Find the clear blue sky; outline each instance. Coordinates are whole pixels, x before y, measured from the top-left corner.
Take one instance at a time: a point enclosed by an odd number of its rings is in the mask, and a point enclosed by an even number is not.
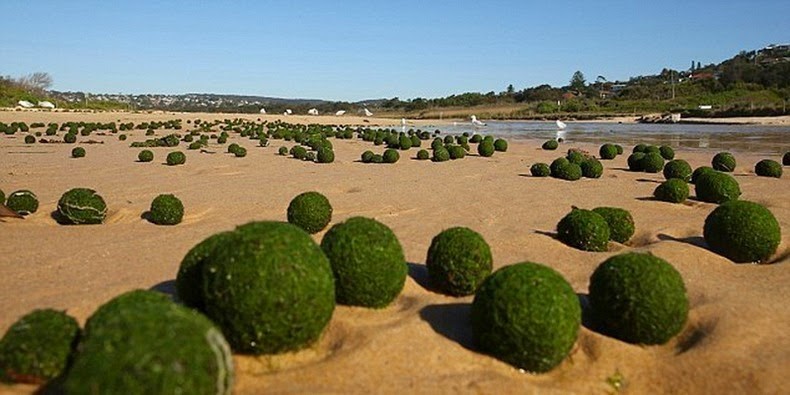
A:
[[[774,42],[790,42],[790,0],[768,1],[483,1],[282,1],[95,1],[1,0],[2,30],[0,34],[0,74],[14,76],[46,70],[54,77],[54,89],[108,93],[227,93],[356,101],[384,97],[435,97],[470,91],[502,91],[510,83],[518,89],[541,84],[566,85],[575,70],[581,70],[590,82],[600,74],[611,80],[658,72],[664,67],[687,69],[692,60],[708,63],[719,62],[743,50],[757,49]]]

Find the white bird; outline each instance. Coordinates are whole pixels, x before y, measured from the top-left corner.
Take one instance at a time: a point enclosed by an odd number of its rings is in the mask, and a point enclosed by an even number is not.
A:
[[[340,110],[335,113],[335,116],[342,116],[347,112],[344,110]]]
[[[308,110],[308,114],[311,115],[315,116],[319,115],[318,110],[316,108],[312,108]]]
[[[48,101],[40,101],[39,103],[38,101],[38,106],[42,108],[53,109],[55,108],[55,105],[52,103]]]
[[[563,122],[559,120],[556,120],[556,126],[560,129],[565,129],[567,125]]]
[[[24,108],[31,108],[35,107],[34,104],[28,101],[23,100],[19,100],[21,101],[18,101],[18,105]]]
[[[371,112],[366,108],[364,108],[364,110],[365,116],[369,117],[373,116],[373,113]]]
[[[485,126],[487,125],[483,122],[477,119],[478,118],[474,115],[471,115],[471,121],[474,126]]]
[[[261,114],[266,114],[265,108],[261,108],[259,112]]]

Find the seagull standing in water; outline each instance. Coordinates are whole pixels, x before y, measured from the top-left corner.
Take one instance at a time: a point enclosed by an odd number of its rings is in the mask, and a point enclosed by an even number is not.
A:
[[[556,126],[560,129],[565,129],[567,125],[563,122],[559,120],[556,120]]]
[[[487,125],[483,122],[477,119],[478,118],[474,115],[471,115],[471,122],[474,126],[478,126],[480,127],[485,126]]]

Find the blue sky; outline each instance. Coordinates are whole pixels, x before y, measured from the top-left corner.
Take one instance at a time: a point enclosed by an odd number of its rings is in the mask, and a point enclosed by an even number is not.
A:
[[[54,77],[54,89],[111,93],[227,93],[356,101],[384,97],[435,97],[470,91],[502,91],[510,83],[518,89],[541,84],[566,85],[575,70],[581,70],[590,82],[600,74],[611,80],[658,72],[664,67],[687,69],[693,59],[704,64],[722,61],[739,52],[778,42],[790,42],[790,1],[545,1],[301,1],[92,1],[0,0],[3,30],[0,36],[0,74],[14,76],[46,70]]]

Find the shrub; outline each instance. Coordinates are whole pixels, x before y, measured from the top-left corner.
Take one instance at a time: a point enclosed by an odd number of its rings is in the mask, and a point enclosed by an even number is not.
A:
[[[138,161],[141,162],[149,162],[153,161],[154,157],[154,155],[152,151],[148,150],[142,150],[138,155]]]
[[[635,223],[630,213],[625,209],[613,207],[599,207],[592,210],[595,213],[599,214],[606,222],[609,228],[609,240],[615,241],[619,243],[626,243],[632,237],[635,232]]]
[[[696,184],[696,182],[701,175],[707,172],[714,172],[716,171],[712,168],[707,166],[703,166],[696,168],[693,172],[691,176],[691,182],[692,184]]]
[[[697,198],[705,202],[720,204],[732,200],[737,200],[741,193],[738,182],[732,177],[725,173],[714,171],[709,172],[705,172],[696,179],[695,190]]]
[[[778,162],[769,159],[765,159],[758,162],[755,166],[755,173],[759,176],[768,177],[781,178],[783,171],[782,166]]]
[[[184,213],[184,207],[182,201],[172,194],[160,194],[151,203],[149,214],[149,221],[158,225],[176,225],[182,221]]]
[[[682,203],[689,197],[689,189],[687,181],[676,178],[670,178],[658,186],[654,191],[655,198],[659,200],[674,203]]]
[[[317,162],[320,163],[330,163],[334,162],[335,156],[334,152],[332,149],[326,148],[319,148],[317,155]]]
[[[288,148],[284,146],[281,146],[278,150],[278,154],[282,156],[284,156],[288,155]]]
[[[0,341],[0,381],[11,382],[37,384],[49,381],[61,375],[67,367],[70,357],[74,350],[80,331],[77,321],[63,312],[50,309],[32,311],[13,323]]]
[[[364,163],[370,163],[372,159],[375,154],[371,151],[368,150],[368,151],[363,152],[361,156],[361,161]]]
[[[386,149],[383,154],[383,159],[384,163],[395,163],[399,160],[400,156],[397,150],[393,149]]]
[[[618,154],[617,149],[613,144],[608,144],[608,143],[602,145],[599,150],[599,155],[601,159],[608,160],[614,159]]]
[[[555,150],[557,149],[559,145],[557,141],[552,139],[553,140],[548,140],[543,143],[542,145],[542,149],[547,150]]]
[[[429,276],[433,285],[439,290],[447,294],[455,296],[473,295],[482,282],[492,272],[492,256],[489,246],[480,234],[468,228],[462,227],[454,227],[443,231],[433,238],[427,254],[426,263]]]
[[[606,251],[610,237],[610,232],[608,223],[601,215],[595,212],[588,210],[573,208],[571,212],[564,217],[557,225],[558,239],[568,245],[586,251]]]
[[[643,171],[644,167],[643,166],[643,161],[645,154],[641,152],[635,152],[630,155],[627,159],[628,166],[630,171],[637,172]]]
[[[239,146],[239,147],[235,149],[233,153],[235,157],[241,158],[246,156],[247,154],[247,152],[246,148]]]
[[[495,149],[493,143],[485,140],[479,144],[478,145],[477,150],[479,155],[485,157],[490,157],[494,155]]]
[[[71,224],[75,225],[86,224],[99,224],[103,222],[106,216],[107,211],[107,207],[103,198],[92,189],[84,188],[74,188],[63,194],[57,204],[58,222],[62,224]]]
[[[186,160],[186,156],[183,152],[179,151],[175,151],[169,153],[166,158],[166,163],[170,166],[178,165],[182,165],[184,164]]]
[[[582,176],[582,170],[580,166],[574,163],[567,162],[567,163],[564,162],[556,167],[556,171],[552,171],[552,177],[570,181],[574,181],[579,180]]]
[[[548,177],[551,173],[551,171],[548,165],[544,163],[536,163],[531,166],[530,171],[530,172],[533,177]]]
[[[648,153],[642,158],[641,163],[642,170],[648,173],[657,173],[662,171],[664,166],[664,159],[659,153],[652,152]]]
[[[666,145],[663,145],[659,147],[659,152],[662,157],[666,160],[673,160],[675,156],[675,152],[674,151],[671,147]]]
[[[494,147],[496,151],[505,152],[506,152],[508,148],[508,144],[506,140],[499,138],[494,141]]]
[[[689,182],[692,172],[691,166],[685,160],[679,159],[674,160],[670,160],[664,167],[663,172],[665,179],[680,179],[686,182]]]
[[[547,372],[559,364],[568,355],[576,341],[581,322],[581,309],[578,298],[570,284],[558,273],[552,269],[536,263],[523,262],[503,267],[495,272],[483,282],[474,298],[470,313],[474,340],[483,351],[518,368],[537,373]]]
[[[37,141],[36,140],[35,136],[31,135],[26,135],[24,139],[24,142],[27,144],[33,144]]]
[[[86,151],[84,148],[80,147],[74,147],[71,152],[71,156],[74,158],[81,158],[85,156],[86,155]]]
[[[442,147],[439,147],[433,151],[433,156],[432,160],[435,162],[442,162],[450,160],[450,154],[448,150]]]
[[[627,253],[611,257],[598,266],[590,278],[589,298],[594,317],[607,333],[627,342],[641,344],[663,344],[681,331],[687,319],[689,305],[682,277],[671,265],[662,259],[648,254],[634,253]]]
[[[582,176],[588,178],[600,178],[602,174],[603,170],[603,166],[597,159],[593,158],[588,158],[581,163],[580,167],[582,172]]]
[[[466,152],[463,147],[456,145],[454,145],[450,147],[449,146],[448,151],[450,155],[450,159],[454,160],[459,159],[463,159],[465,156]]]
[[[417,152],[417,159],[421,160],[425,160],[429,159],[430,155],[428,151],[424,149],[422,149]]]
[[[36,195],[32,191],[26,190],[20,190],[12,193],[7,197],[6,206],[11,210],[16,212],[21,215],[28,215],[36,212],[39,206],[39,203]]]
[[[298,195],[291,200],[287,210],[287,221],[297,226],[311,234],[316,233],[322,230],[330,223],[333,209],[327,198],[319,192],[305,192]]]
[[[714,170],[725,172],[733,172],[736,167],[736,161],[734,156],[728,152],[720,152],[715,155],[712,160],[712,166]]]
[[[719,206],[706,218],[703,232],[705,241],[712,251],[724,256],[737,263],[760,262],[767,260],[774,254],[781,240],[781,231],[780,226],[773,214],[765,207],[756,203],[745,201],[728,201]]]

